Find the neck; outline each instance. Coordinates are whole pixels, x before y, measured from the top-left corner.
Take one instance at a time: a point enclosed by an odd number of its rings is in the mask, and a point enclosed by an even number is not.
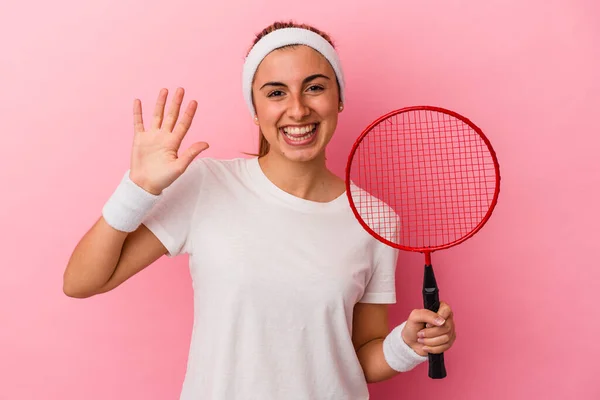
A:
[[[294,162],[274,152],[270,152],[259,160],[259,164],[263,172],[268,179],[281,189],[297,197],[312,201],[323,202],[327,202],[333,200],[343,192],[339,190],[340,179],[327,169],[324,153],[319,158],[306,162]]]

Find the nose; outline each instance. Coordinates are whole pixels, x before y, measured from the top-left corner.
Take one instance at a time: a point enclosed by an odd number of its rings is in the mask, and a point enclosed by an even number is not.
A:
[[[310,109],[305,102],[305,100],[301,94],[295,95],[290,96],[291,100],[287,112],[289,117],[297,120],[301,120],[310,114]]]

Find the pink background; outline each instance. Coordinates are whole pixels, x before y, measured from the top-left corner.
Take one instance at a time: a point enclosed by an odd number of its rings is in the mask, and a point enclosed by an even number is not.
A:
[[[410,373],[371,387],[373,399],[600,399],[600,321],[597,297],[600,274],[597,265],[600,179],[598,115],[600,100],[600,8],[597,1],[502,0],[470,1],[306,1],[287,4],[279,0],[198,2],[186,1],[57,0],[4,4],[0,13],[0,113],[2,128],[0,151],[2,278],[0,282],[0,399],[177,399],[184,373],[192,321],[192,296],[186,258],[162,259],[112,293],[86,300],[68,299],[62,292],[62,273],[75,244],[95,220],[128,164],[132,135],[131,105],[135,96],[142,99],[145,111],[150,111],[159,89],[181,86],[200,104],[196,119],[184,146],[201,139],[212,144],[207,157],[237,157],[255,148],[256,131],[243,102],[240,77],[242,60],[255,32],[278,18],[309,22],[329,32],[337,42],[348,80],[347,104],[328,158],[340,174],[352,142],[364,126],[387,111],[412,104],[440,105],[467,115],[487,133],[498,153],[503,180],[500,201],[492,219],[477,236],[458,247],[433,255],[443,298],[455,308],[459,339],[446,356],[448,378],[439,382],[427,379],[425,364]],[[393,324],[401,323],[412,308],[421,308],[422,255],[402,254],[398,283],[399,303],[393,307]]]

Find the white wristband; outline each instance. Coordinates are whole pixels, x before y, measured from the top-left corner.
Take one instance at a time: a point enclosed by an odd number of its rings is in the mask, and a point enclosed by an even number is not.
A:
[[[130,170],[128,170],[112,195],[103,207],[102,214],[107,223],[114,228],[120,231],[127,232],[133,232],[138,228],[147,214],[153,207],[162,195],[155,195],[146,191],[132,181],[129,176]]]
[[[407,321],[393,329],[388,336],[384,339],[383,346],[384,357],[391,368],[399,372],[406,372],[411,370],[428,359],[428,357],[419,355],[409,346],[404,341],[401,333]]]

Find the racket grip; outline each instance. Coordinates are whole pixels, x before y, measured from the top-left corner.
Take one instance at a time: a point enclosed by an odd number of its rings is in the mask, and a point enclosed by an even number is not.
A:
[[[426,264],[424,269],[423,294],[424,307],[429,310],[436,312],[438,311],[440,306],[439,295],[439,290],[436,281],[432,265],[428,265]],[[445,369],[444,354],[440,352],[440,354],[428,354],[429,368],[429,377],[433,379],[440,379],[445,378],[447,374]]]

